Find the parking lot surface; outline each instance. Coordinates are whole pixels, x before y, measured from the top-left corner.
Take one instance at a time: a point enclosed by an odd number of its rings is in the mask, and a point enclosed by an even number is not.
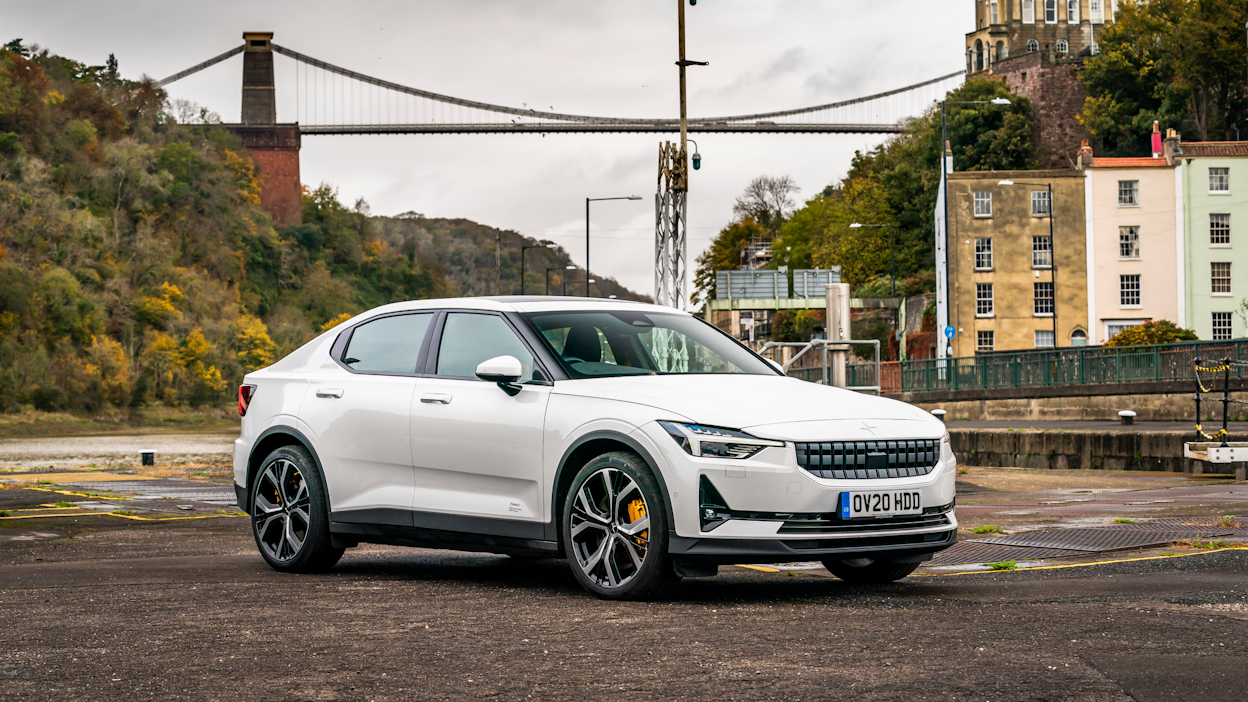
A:
[[[1127,700],[1242,699],[1248,676],[1248,550],[1151,549],[1043,562],[1056,568],[994,572],[979,567],[929,568],[890,587],[854,588],[833,578],[817,564],[722,568],[717,578],[688,579],[664,602],[622,603],[596,600],[581,590],[561,560],[525,561],[495,555],[365,546],[350,550],[334,572],[315,576],[282,575],[269,569],[255,552],[245,518],[186,492],[149,510],[166,490],[150,486],[123,515],[58,504],[123,502],[75,473],[67,476],[88,488],[38,484],[0,489],[0,506],[11,514],[0,522],[0,699],[222,700],[599,699]],[[985,500],[1011,495],[1013,475],[986,474],[981,483],[999,488]],[[222,478],[195,482],[206,496]]]

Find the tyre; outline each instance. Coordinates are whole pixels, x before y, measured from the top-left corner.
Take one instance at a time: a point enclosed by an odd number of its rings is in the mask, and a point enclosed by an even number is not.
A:
[[[657,597],[679,583],[668,550],[669,525],[664,497],[657,481],[642,458],[635,453],[622,451],[604,454],[593,459],[578,472],[565,497],[561,525],[563,546],[574,575],[586,590],[603,599],[633,600]]]
[[[837,560],[830,559],[821,561],[826,569],[838,578],[852,585],[876,585],[890,583],[904,578],[913,572],[919,565],[918,563],[895,563],[888,560],[859,559]]]
[[[343,555],[344,550],[331,545],[327,494],[324,481],[316,464],[307,450],[301,446],[285,446],[275,450],[265,458],[250,489],[250,499],[253,535],[260,553],[272,568],[285,572],[320,572],[330,569]]]

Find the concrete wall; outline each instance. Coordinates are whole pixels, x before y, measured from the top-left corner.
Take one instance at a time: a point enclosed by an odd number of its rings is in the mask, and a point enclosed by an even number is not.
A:
[[[1150,395],[1120,395],[1116,394],[1075,397],[1042,397],[995,399],[981,399],[919,402],[915,404],[925,410],[944,409],[950,421],[959,420],[984,421],[992,420],[1043,421],[1067,420],[1072,421],[1116,421],[1120,410],[1136,411],[1138,421],[1193,421],[1195,414],[1194,394],[1181,392]],[[1220,419],[1220,407],[1214,402],[1202,403],[1202,411],[1210,419],[1216,411]]]
[[[993,330],[996,351],[1035,349],[1035,330],[1053,330],[1054,317],[1034,314],[1034,282],[1055,282],[1057,318],[1056,344],[1063,347],[1071,345],[1071,333],[1087,325],[1087,288],[1084,174],[1074,170],[1022,171],[965,172],[950,174],[950,254],[951,323],[959,331],[953,342],[955,356],[973,356],[976,352],[978,330]],[[1054,238],[1053,251],[1057,263],[1056,271],[1032,267],[1032,237],[1050,235],[1049,217],[1032,216],[1031,193],[1041,187],[1021,183],[1053,183]],[[976,283],[994,284],[995,310],[993,317],[976,316]],[[993,243],[993,269],[986,271],[975,271],[975,238],[991,238]],[[975,217],[973,198],[976,190],[992,193],[991,217]],[[1012,186],[997,185],[1003,178],[1020,183]]]
[[[1086,264],[1092,278],[1092,306],[1089,310],[1090,343],[1094,345],[1107,342],[1105,322],[1109,320],[1180,320],[1180,303],[1179,270],[1175,259],[1182,239],[1176,239],[1175,169],[1171,167],[1148,167],[1144,168],[1091,168],[1086,170],[1090,192],[1093,247]],[[1121,306],[1120,275],[1141,274],[1141,305],[1133,309]],[[1134,261],[1120,257],[1119,234],[1122,226],[1138,226],[1140,236],[1140,258]],[[1123,180],[1139,181],[1138,206],[1120,206],[1118,183]]]
[[[1078,76],[1082,68],[1082,59],[1055,59],[1052,52],[1042,51],[1017,56],[992,66],[992,75],[1001,79],[1016,93],[1029,99],[1033,107],[1032,136],[1044,165],[1055,168],[1070,167],[1074,165],[1080,143],[1091,136],[1077,118],[1086,100],[1086,91]]]

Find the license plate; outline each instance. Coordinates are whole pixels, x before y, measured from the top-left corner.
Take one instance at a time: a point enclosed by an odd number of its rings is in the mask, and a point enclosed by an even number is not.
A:
[[[897,491],[848,492],[841,493],[841,517],[845,519],[869,517],[905,515],[916,515],[922,513],[921,497],[919,491],[899,490]]]

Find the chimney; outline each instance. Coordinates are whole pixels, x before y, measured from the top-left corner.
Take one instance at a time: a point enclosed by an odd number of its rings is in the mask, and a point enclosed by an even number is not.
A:
[[[1153,132],[1151,139],[1152,143],[1152,157],[1157,158],[1161,157],[1163,153],[1163,143],[1158,121],[1154,121]]]
[[[1164,155],[1169,166],[1174,166],[1182,155],[1181,138],[1175,129],[1168,129],[1164,142],[1163,149]]]
[[[1093,151],[1089,144],[1089,140],[1084,139],[1079,150],[1077,162],[1077,169],[1082,170],[1088,168],[1094,167],[1094,156]]]

